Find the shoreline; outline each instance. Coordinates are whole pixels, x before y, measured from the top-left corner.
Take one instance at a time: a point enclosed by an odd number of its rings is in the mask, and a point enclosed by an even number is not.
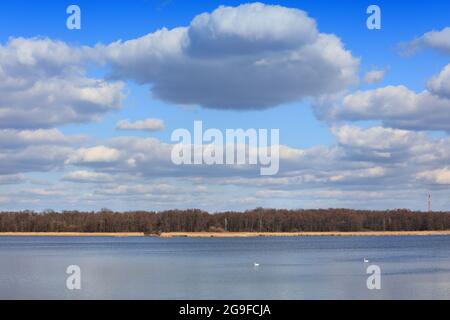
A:
[[[6,232],[4,233],[0,232],[0,237],[143,237],[146,235],[143,233],[92,233],[70,232]]]
[[[211,232],[179,232],[155,234],[135,233],[92,233],[70,232],[39,232],[14,232],[0,233],[0,237],[145,237],[174,238],[240,238],[263,237],[348,237],[405,236],[434,236],[443,235],[450,236],[450,230],[444,231],[404,231],[382,232],[377,231],[357,232],[276,232],[258,233],[260,232],[225,232],[221,233]]]
[[[380,236],[427,236],[446,235],[450,236],[450,230],[445,231],[405,231],[383,232],[375,232],[371,231],[365,232],[284,232],[269,232],[265,233],[253,232],[240,232],[232,233],[234,232],[224,233],[202,232],[184,233],[186,232],[162,233],[159,237],[164,238],[184,237],[191,238],[238,238],[261,237],[357,237]]]

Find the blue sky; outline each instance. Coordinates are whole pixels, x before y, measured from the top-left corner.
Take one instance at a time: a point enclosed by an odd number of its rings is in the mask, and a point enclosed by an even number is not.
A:
[[[404,207],[423,210],[422,195],[432,191],[436,196],[437,209],[446,209],[450,204],[446,199],[447,171],[448,158],[443,154],[447,141],[447,128],[438,121],[450,116],[450,109],[446,109],[445,73],[438,89],[427,88],[430,79],[440,74],[449,62],[445,29],[450,23],[448,16],[450,3],[442,1],[349,1],[306,0],[301,1],[266,1],[263,6],[268,13],[274,5],[293,10],[300,9],[316,22],[319,34],[333,34],[343,42],[340,48],[347,51],[358,64],[352,71],[359,80],[343,82],[339,90],[329,90],[323,95],[341,94],[332,100],[345,110],[333,117],[321,115],[317,106],[318,96],[306,95],[267,107],[245,108],[211,108],[201,104],[181,105],[173,101],[179,97],[162,98],[151,89],[165,76],[144,75],[146,68],[159,68],[145,52],[129,59],[141,61],[142,69],[137,73],[132,64],[121,66],[130,49],[124,46],[121,58],[105,58],[104,63],[90,62],[86,64],[73,62],[74,66],[84,68],[83,75],[77,81],[100,79],[106,83],[121,82],[126,96],[116,107],[89,119],[61,120],[50,124],[43,121],[28,127],[20,117],[4,118],[3,134],[20,135],[27,129],[29,135],[37,135],[36,130],[56,130],[69,140],[83,134],[84,141],[69,142],[50,159],[18,160],[11,156],[11,149],[4,149],[5,161],[10,161],[0,173],[9,181],[19,177],[16,183],[0,184],[0,209],[21,209],[66,208],[97,209],[107,205],[119,210],[134,209],[162,209],[185,206],[216,210],[226,209],[230,199],[243,196],[232,209],[243,209],[258,206],[281,207],[326,207],[379,208]],[[83,46],[92,48],[101,43],[106,49],[113,41],[139,39],[162,28],[188,27],[196,16],[203,13],[210,14],[222,5],[238,10],[244,1],[81,1],[17,1],[0,4],[0,42],[5,52],[12,46],[7,39],[24,38],[26,43],[18,44],[33,53],[33,48],[26,45],[37,39],[58,41],[75,50]],[[162,144],[170,144],[171,133],[178,128],[192,128],[194,120],[202,120],[205,126],[224,130],[228,128],[280,128],[280,143],[298,152],[312,154],[311,159],[283,159],[281,174],[269,181],[246,174],[231,172],[209,179],[215,173],[194,173],[188,168],[174,174],[171,170],[126,170],[120,165],[93,164],[72,160],[84,150],[98,146],[113,148],[116,139],[126,137],[141,141],[152,137]],[[370,110],[358,108],[363,104],[359,95],[346,110],[345,98],[360,91],[375,95],[377,89],[395,86],[395,92],[380,92],[386,108],[376,105]],[[150,118],[160,119],[166,125],[163,131],[117,131],[116,124],[122,120],[137,121]],[[366,7],[376,3],[382,11],[382,30],[368,30],[366,26]],[[405,100],[401,86],[415,93],[419,110],[399,115],[387,110],[390,106],[396,110],[408,109],[407,105],[391,105]],[[66,9],[71,3],[81,7],[82,30],[66,29]],[[367,150],[361,149],[359,134],[369,140],[363,143],[365,147],[374,141],[375,133],[379,139],[394,139],[386,148],[380,146]],[[418,39],[419,52],[406,56],[401,52],[400,43],[408,43],[412,47],[414,39]],[[429,164],[419,158],[419,147],[428,144],[425,152],[440,151]],[[364,76],[371,71],[382,71],[385,75],[374,83],[364,83]],[[435,119],[426,117],[426,103],[431,103],[436,110]],[[92,174],[99,179],[68,178],[71,173]],[[25,73],[39,67],[46,73],[51,73],[48,64],[27,66]],[[436,36],[444,43],[428,41],[425,33],[442,32]],[[17,94],[13,105],[28,105]],[[0,102],[0,108],[8,108],[11,98]],[[425,90],[432,92],[433,98],[419,96]],[[197,187],[212,192],[192,194]],[[174,73],[179,70],[169,68],[170,61],[161,66]],[[322,153],[340,155],[327,160]],[[135,189],[142,190],[143,198],[137,198]],[[330,165],[317,166],[321,158]],[[241,70],[229,70],[232,78]],[[135,159],[129,154],[119,159]],[[99,190],[115,190],[103,195]],[[25,153],[31,146],[20,146]],[[147,165],[159,166],[148,159]],[[52,94],[47,92],[38,97],[47,97]],[[180,194],[170,190],[180,187]],[[331,102],[324,107],[331,111]],[[117,71],[120,76],[111,77]],[[276,57],[284,58],[280,52]]]

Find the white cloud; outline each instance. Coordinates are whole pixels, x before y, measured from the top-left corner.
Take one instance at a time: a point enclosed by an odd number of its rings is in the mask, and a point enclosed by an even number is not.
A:
[[[444,168],[426,171],[421,172],[417,174],[417,179],[430,183],[442,185],[450,185],[450,169],[447,167]]]
[[[62,42],[48,39],[34,38],[29,39],[19,38],[11,38],[6,45],[0,47],[0,128],[24,129],[29,128],[44,128],[72,122],[87,122],[97,120],[108,111],[120,108],[123,97],[123,82],[110,82],[89,78],[84,75],[84,65],[86,60],[94,59],[95,55],[93,49],[72,47]]]
[[[371,70],[373,71],[368,71],[365,75],[364,80],[367,84],[371,84],[379,82],[381,82],[384,78],[386,71],[384,70]]]
[[[0,149],[15,149],[33,145],[66,145],[80,143],[84,141],[87,137],[79,136],[65,136],[60,130],[56,129],[21,130],[9,129],[0,129]]]
[[[187,49],[193,56],[212,57],[225,57],[231,55],[251,54],[261,52],[270,52],[282,49],[291,49],[315,42],[319,34],[315,21],[304,12],[279,6],[267,6],[260,3],[254,3],[233,7],[222,6],[211,13],[203,13],[193,19],[188,30],[186,41],[188,41]]]
[[[22,174],[9,174],[5,175],[0,175],[0,185],[13,184],[18,184],[27,181],[27,178]]]
[[[95,192],[99,195],[110,196],[143,196],[141,195],[148,196],[158,195],[173,194],[179,194],[180,189],[173,185],[161,183],[162,184],[146,185],[137,184],[131,185],[122,185],[109,187],[100,189]]]
[[[432,31],[424,34],[422,38],[423,43],[428,46],[442,51],[446,53],[450,53],[450,28],[448,27],[447,27],[439,31]]]
[[[425,90],[419,93],[413,91],[404,86],[389,86],[372,90],[360,91],[345,96],[342,101],[342,107],[337,106],[333,106],[333,111],[327,113],[332,115],[335,120],[349,120],[353,121],[362,120],[381,120],[385,126],[390,127],[412,130],[437,130],[450,131],[450,99],[445,97],[446,91],[446,82],[443,80],[445,73],[441,73],[439,77],[432,80],[429,85],[432,91]]]
[[[356,170],[349,171],[345,171],[336,175],[332,175],[330,178],[331,183],[332,182],[342,182],[351,180],[356,178],[360,179],[364,179],[377,178],[382,177],[386,175],[386,169],[382,167],[371,167],[371,168]]]
[[[436,76],[429,80],[428,85],[428,87],[429,91],[436,95],[441,96],[439,97],[450,99],[450,64],[449,64],[442,70],[440,74]]]
[[[70,153],[73,152],[73,147],[84,142],[86,138],[82,136],[67,136],[56,129],[22,130],[4,129],[0,131],[0,174],[12,174],[28,172],[44,172],[63,167],[65,161]]]
[[[387,86],[387,87],[364,91],[358,91],[352,94],[347,95],[343,100],[343,113],[352,119],[352,115],[356,120],[365,119],[372,119],[381,117],[400,118],[403,116],[417,111],[417,94],[404,86]]]
[[[261,109],[301,100],[307,97],[338,92],[357,82],[357,71],[360,63],[343,45],[339,38],[334,35],[320,33],[316,28],[315,21],[300,10],[255,3],[231,7],[221,7],[210,13],[205,13],[194,18],[190,26],[178,28],[172,30],[162,29],[138,39],[96,47],[99,54],[113,66],[113,77],[121,79],[133,79],[142,84],[150,84],[154,96],[170,103],[190,105],[199,105],[209,108],[242,110],[247,109]]]
[[[71,154],[66,163],[70,165],[77,164],[81,164],[88,163],[86,164],[105,163],[109,163],[114,162],[118,160],[120,156],[120,152],[118,150],[104,146],[97,146],[90,148],[82,148],[77,150],[72,154]]]
[[[409,147],[415,143],[426,140],[425,134],[402,130],[379,127],[373,127],[365,129],[355,126],[344,125],[346,126],[334,127],[332,130],[337,138],[339,143],[346,146],[369,149],[372,149],[388,151],[398,151]]]
[[[34,146],[30,145],[16,150],[0,150],[0,174],[12,174],[28,172],[46,172],[58,169],[62,169],[69,154],[73,151],[70,147],[54,145],[38,145]]]
[[[426,146],[430,148],[437,145],[430,143],[424,134],[409,131],[380,128],[363,129],[356,127],[345,126],[334,128],[333,132],[337,136],[339,145],[327,147],[319,146],[306,149],[298,149],[280,145],[280,174],[272,179],[265,179],[266,183],[275,183],[283,186],[304,185],[323,185],[327,183],[370,184],[369,179],[381,179],[397,164],[404,164],[405,159],[409,158],[412,162],[416,157],[416,153],[420,155]],[[68,161],[70,163],[110,174],[127,174],[141,178],[188,178],[216,179],[220,185],[225,181],[232,181],[236,178],[249,179],[259,177],[258,168],[249,166],[244,167],[232,166],[175,166],[170,159],[172,145],[165,144],[155,138],[120,137],[105,141],[103,148],[120,150],[120,154],[116,156],[114,162],[100,164],[96,162],[80,161]],[[428,160],[422,158],[422,162],[441,161],[445,155],[436,155]],[[422,149],[412,149],[420,145]],[[432,154],[426,149],[427,155]]]
[[[64,196],[66,195],[64,191],[58,188],[48,189],[34,188],[32,189],[28,189],[24,191],[23,190],[23,194],[27,196],[44,197],[55,197]]]
[[[419,48],[425,47],[434,49],[446,54],[450,54],[450,27],[447,27],[439,31],[434,30],[426,33],[420,37],[412,41],[401,44],[402,49],[404,53],[408,54],[412,54],[416,53]]]
[[[63,180],[66,181],[82,183],[93,183],[108,182],[112,181],[112,177],[111,176],[107,174],[94,172],[90,171],[73,171],[75,172],[70,172],[65,175],[64,174]]]
[[[218,166],[176,166],[171,163],[170,154],[172,146],[153,138],[127,137],[114,138],[101,142],[99,146],[68,151],[58,160],[49,153],[49,146],[42,145],[27,151],[28,163],[40,163],[35,170],[42,171],[65,164],[80,167],[72,172],[67,166],[61,180],[83,184],[77,187],[71,184],[63,185],[70,189],[56,197],[55,192],[59,188],[52,187],[39,194],[28,190],[29,202],[18,195],[4,194],[22,205],[51,207],[52,202],[64,207],[70,203],[77,209],[82,202],[85,206],[123,208],[119,205],[127,205],[127,210],[137,208],[174,208],[197,207],[209,209],[226,208],[226,203],[223,199],[237,198],[248,199],[245,203],[234,203],[234,208],[239,209],[262,205],[283,207],[287,205],[286,199],[292,199],[289,205],[304,207],[308,205],[321,207],[336,204],[361,207],[360,196],[374,194],[368,201],[363,206],[382,207],[405,200],[424,185],[424,180],[418,178],[421,172],[433,171],[443,167],[450,161],[450,138],[431,139],[423,133],[378,127],[365,129],[353,126],[333,127],[338,143],[332,146],[319,146],[303,149],[280,146],[280,173],[273,177],[260,177],[258,171],[248,167]],[[257,192],[265,190],[271,195],[270,201],[265,197],[259,197]],[[11,158],[7,160],[23,170],[23,166]],[[48,164],[40,158],[45,155],[50,157]],[[61,150],[62,146],[57,145],[55,150]],[[390,197],[387,203],[383,196]],[[27,158],[22,154],[21,159]],[[338,191],[338,196],[333,196]]]
[[[135,130],[152,131],[150,132],[159,131],[163,131],[165,128],[164,122],[162,120],[149,118],[150,119],[140,120],[135,122],[131,122],[128,120],[122,120],[118,122],[116,128],[122,130]]]

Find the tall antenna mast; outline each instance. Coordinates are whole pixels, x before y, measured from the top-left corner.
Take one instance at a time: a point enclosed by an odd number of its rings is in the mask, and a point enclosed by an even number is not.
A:
[[[432,199],[431,194],[428,194],[428,212],[432,212]]]

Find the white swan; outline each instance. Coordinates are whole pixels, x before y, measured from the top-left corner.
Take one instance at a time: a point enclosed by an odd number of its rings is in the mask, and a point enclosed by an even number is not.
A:
[[[369,263],[370,261],[368,259],[364,258],[364,263]]]

